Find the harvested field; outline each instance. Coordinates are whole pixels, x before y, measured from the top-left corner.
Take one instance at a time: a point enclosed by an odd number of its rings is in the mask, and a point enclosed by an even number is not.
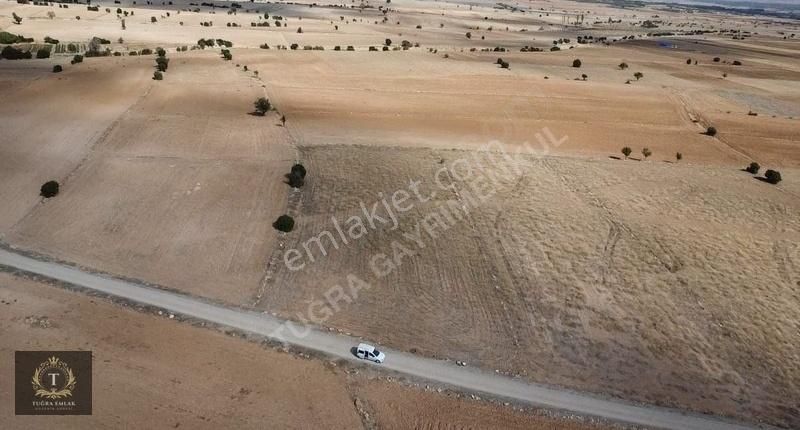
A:
[[[15,204],[0,205],[0,236],[6,232],[39,202],[38,189],[45,182],[52,179],[63,179],[75,169],[116,119],[140,98],[148,90],[150,69],[141,62],[126,62],[110,59],[111,64],[104,64],[102,70],[92,67],[65,72],[57,79],[49,79],[50,70],[32,68],[16,75],[5,61],[0,66],[0,74],[8,87],[3,92],[3,98],[14,103],[0,103],[0,169],[3,173],[3,179],[0,183],[0,200]],[[118,82],[126,82],[126,85],[114,85]]]
[[[282,179],[296,157],[287,137],[274,115],[263,117],[247,115],[254,99],[263,92],[257,83],[229,68],[218,59],[206,56],[171,63],[169,87],[157,85],[113,125],[86,161],[73,175],[62,191],[62,197],[38,206],[10,235],[11,242],[24,247],[93,268],[175,288],[193,294],[234,302],[240,302],[257,288],[277,237],[270,224],[285,208],[287,187]],[[198,82],[212,78],[218,86],[197,86]]]
[[[433,237],[417,224],[453,196],[435,185],[436,170],[463,157],[473,157],[466,151],[323,147],[305,148],[304,157],[311,173],[296,231],[290,234],[287,249],[297,249],[303,257],[280,269],[260,306],[285,317],[341,329],[387,345],[578,389],[755,420],[772,419],[789,427],[800,418],[791,408],[792,393],[800,388],[800,376],[791,363],[798,350],[791,340],[799,328],[794,320],[783,318],[797,312],[800,227],[794,214],[800,209],[797,181],[778,189],[735,169],[707,167],[699,177],[695,167],[655,162],[547,158],[524,160],[518,165],[522,174],[500,179],[495,193],[463,220]],[[331,216],[345,227],[353,215],[364,217],[358,201],[371,205],[407,186],[410,179],[422,181],[421,194],[437,196],[405,213],[395,231],[390,222],[345,246],[337,234]],[[372,286],[352,300],[332,300],[331,288],[347,285],[347,275],[355,275]],[[413,255],[396,257],[394,271],[386,268],[396,250],[397,242]],[[467,194],[466,181],[459,186],[462,197]],[[497,171],[514,171],[506,165]]]
[[[66,350],[80,349],[93,351],[93,378],[94,396],[93,415],[76,420],[71,417],[14,417],[12,384],[0,384],[0,424],[3,428],[30,429],[53,424],[61,428],[116,427],[121,425],[158,429],[181,427],[202,429],[229,428],[304,428],[318,426],[334,429],[361,428],[362,419],[354,403],[354,398],[369,399],[373,419],[386,429],[404,425],[397,420],[396,402],[403,404],[403,417],[422,423],[431,421],[431,411],[436,411],[436,422],[446,425],[466,425],[465,415],[453,411],[471,411],[482,418],[484,427],[497,420],[519,428],[552,429],[599,429],[604,427],[553,417],[544,417],[489,403],[457,399],[453,395],[429,393],[387,382],[369,374],[351,375],[331,363],[305,359],[270,349],[217,332],[138,312],[54,287],[0,273],[0,325],[4,334],[0,352],[0,370],[7,375],[13,374],[13,350],[61,349]]]
[[[795,428],[800,426],[797,332],[800,307],[800,63],[797,21],[678,5],[620,6],[561,0],[539,4],[405,0],[351,7],[329,2],[219,4],[213,8],[179,0],[169,5],[102,4],[96,13],[80,5],[0,3],[0,30],[35,39],[10,45],[22,49],[43,46],[46,35],[60,40],[49,59],[0,60],[0,239],[4,244],[114,275],[133,278],[208,299],[352,333],[372,342],[579,391]],[[98,427],[133,420],[142,426],[239,427],[379,427],[576,428],[584,423],[563,422],[327,370],[314,362],[275,364],[267,380],[248,385],[243,370],[282,360],[259,348],[186,327],[181,328],[0,275],[0,296],[26,302],[0,321],[6,334],[0,349],[90,347],[113,358],[101,364],[100,376],[137,394],[130,408],[106,386],[99,389],[108,412],[91,418]],[[490,140],[524,156],[483,169],[466,169]],[[380,209],[403,189],[413,207],[370,226],[361,204]],[[51,315],[65,329],[40,336],[22,323],[30,315]],[[298,159],[309,169],[304,187],[292,191],[283,177]],[[153,80],[155,56],[140,52],[163,46],[171,62],[161,81]],[[97,48],[112,55],[70,63],[75,53],[84,53],[93,37],[107,39]],[[286,212],[295,217],[295,230],[277,234],[271,222]],[[262,117],[252,112],[255,98],[267,96],[275,109]],[[46,200],[38,189],[47,180],[60,181],[60,194]],[[370,285],[356,295],[345,295],[349,275]],[[762,178],[767,169],[781,170],[783,181],[773,186]],[[111,336],[103,330],[126,326],[145,330]],[[232,61],[223,61],[219,44],[230,41]],[[762,165],[757,177],[740,170],[753,161]],[[266,404],[289,380],[293,384],[277,402]],[[198,362],[181,368],[184,353],[198,355]],[[15,428],[35,425],[1,416]],[[191,377],[219,372],[218,381]],[[180,398],[183,389],[205,394]],[[126,372],[113,376],[117,360]],[[109,325],[96,323],[95,310]],[[157,400],[171,406],[154,410]]]

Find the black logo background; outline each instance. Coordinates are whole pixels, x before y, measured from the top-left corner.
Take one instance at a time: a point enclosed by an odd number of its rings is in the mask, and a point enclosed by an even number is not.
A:
[[[91,351],[15,351],[15,414],[20,415],[92,415],[92,358]],[[76,385],[71,397],[53,400],[36,397],[31,381],[35,371],[43,362],[47,361],[51,357],[55,357],[65,362],[72,371],[76,379]],[[52,407],[35,404],[39,402],[65,402],[58,406]],[[74,406],[67,405],[74,402]]]

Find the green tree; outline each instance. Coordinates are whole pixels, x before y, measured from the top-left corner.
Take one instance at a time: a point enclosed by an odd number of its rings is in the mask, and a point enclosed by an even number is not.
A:
[[[623,147],[621,151],[625,157],[627,159],[630,155],[632,152],[631,148],[626,146],[627,147]]]
[[[281,215],[273,224],[273,228],[283,232],[287,233],[293,230],[294,224],[294,220],[291,216],[287,215]]]
[[[264,97],[260,97],[254,102],[254,106],[257,113],[262,116],[266,114],[270,109],[271,105],[268,99]]]
[[[765,177],[767,181],[771,184],[776,184],[780,182],[782,180],[780,172],[779,172],[775,170],[767,170],[765,173]]]
[[[60,185],[57,181],[52,180],[43,184],[40,189],[40,194],[42,197],[49,198],[56,196],[59,192]]]

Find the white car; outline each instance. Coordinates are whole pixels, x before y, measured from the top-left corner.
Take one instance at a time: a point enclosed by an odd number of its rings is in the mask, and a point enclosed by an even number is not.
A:
[[[385,354],[381,352],[371,345],[362,343],[356,347],[355,355],[359,358],[375,362],[376,363],[380,363],[384,362],[385,358]]]

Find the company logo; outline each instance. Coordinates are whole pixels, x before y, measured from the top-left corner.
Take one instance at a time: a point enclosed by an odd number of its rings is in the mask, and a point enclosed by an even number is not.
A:
[[[17,415],[90,415],[92,410],[92,389],[91,351],[16,351],[15,356],[15,410]]]
[[[47,361],[40,364],[34,372],[32,379],[32,386],[35,391],[34,396],[47,399],[54,399],[71,398],[77,382],[76,378],[71,368],[62,360],[52,355]]]

